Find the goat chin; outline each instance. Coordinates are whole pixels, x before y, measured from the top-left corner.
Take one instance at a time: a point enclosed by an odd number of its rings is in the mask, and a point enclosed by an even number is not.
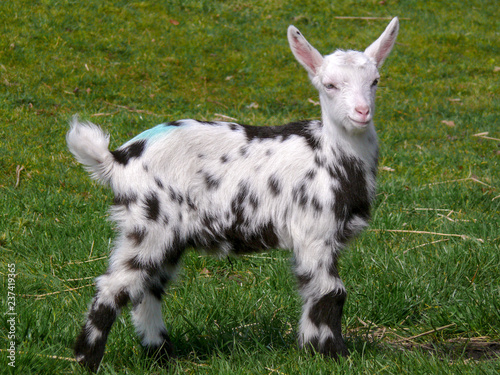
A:
[[[379,38],[363,52],[338,50],[325,57],[311,46],[297,28],[289,26],[288,35],[291,50],[319,92],[323,120],[306,120],[279,126],[251,126],[228,122],[209,122],[186,119],[159,125],[138,135],[114,151],[109,151],[109,136],[96,125],[80,121],[75,117],[66,138],[69,149],[96,179],[110,186],[115,196],[111,217],[116,223],[117,236],[107,272],[97,279],[95,296],[75,347],[76,359],[94,372],[98,369],[110,329],[121,308],[132,301],[132,320],[147,352],[167,358],[175,353],[161,316],[161,299],[165,285],[174,277],[185,249],[192,246],[216,254],[224,255],[259,251],[271,248],[286,248],[294,253],[294,271],[304,303],[299,328],[299,344],[335,358],[348,355],[341,331],[341,316],[346,293],[337,268],[338,255],[348,242],[368,225],[371,203],[375,194],[378,147],[373,121],[375,95],[379,76],[378,69],[392,49],[397,35],[398,21],[394,19]]]

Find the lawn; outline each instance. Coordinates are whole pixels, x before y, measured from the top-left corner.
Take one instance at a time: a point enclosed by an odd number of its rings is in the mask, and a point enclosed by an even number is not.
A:
[[[10,0],[0,2],[0,272],[2,276],[0,366],[7,373],[32,374],[86,373],[73,359],[72,346],[94,292],[93,279],[105,271],[113,239],[113,225],[105,219],[113,198],[110,190],[92,182],[66,149],[65,136],[72,115],[98,123],[110,132],[112,148],[156,124],[182,118],[206,120],[235,119],[242,123],[267,126],[320,116],[316,92],[289,49],[285,34],[289,24],[294,24],[319,51],[326,54],[337,48],[362,50],[378,37],[393,16],[401,18],[397,45],[382,68],[375,123],[381,143],[378,191],[370,227],[343,254],[339,271],[349,292],[342,325],[351,356],[336,362],[300,351],[295,343],[301,302],[290,269],[290,253],[280,250],[228,259],[215,259],[192,251],[185,257],[182,273],[164,298],[164,317],[179,356],[169,368],[162,368],[143,355],[126,309],[112,328],[100,374],[189,373],[224,374],[388,374],[399,373],[419,374],[496,373],[500,371],[500,30],[497,1],[317,1],[312,5],[302,1],[128,1]]]

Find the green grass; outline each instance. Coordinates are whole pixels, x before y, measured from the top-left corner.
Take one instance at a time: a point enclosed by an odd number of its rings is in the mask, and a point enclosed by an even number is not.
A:
[[[228,115],[244,123],[272,125],[319,116],[319,108],[307,100],[317,100],[314,89],[288,49],[286,27],[293,22],[323,54],[339,48],[363,49],[382,32],[389,20],[334,19],[338,16],[381,17],[399,16],[402,22],[397,46],[382,69],[381,87],[378,93],[376,123],[381,145],[379,185],[371,227],[342,256],[341,273],[349,292],[342,326],[352,356],[337,363],[296,349],[296,328],[301,309],[287,251],[276,251],[230,260],[217,260],[191,252],[185,259],[181,276],[163,302],[165,319],[180,356],[170,369],[162,369],[143,356],[126,310],[112,329],[101,370],[103,374],[185,373],[244,374],[416,373],[420,374],[495,373],[500,370],[500,190],[499,71],[500,61],[498,7],[497,1],[342,1],[318,1],[312,6],[303,1],[121,1],[13,0],[0,2],[0,245],[2,282],[0,348],[8,348],[8,264],[16,265],[16,369],[9,368],[6,350],[0,351],[0,367],[21,374],[52,374],[85,373],[72,359],[72,346],[93,293],[92,279],[104,271],[114,232],[105,212],[113,199],[109,190],[94,184],[66,150],[64,136],[73,113],[98,123],[111,133],[114,148],[132,136],[163,121],[189,117],[212,120]],[[475,136],[486,131],[491,139]]]

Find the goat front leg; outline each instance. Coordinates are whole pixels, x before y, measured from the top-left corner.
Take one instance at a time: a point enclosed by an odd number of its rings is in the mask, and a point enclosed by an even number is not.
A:
[[[336,258],[327,262],[313,262],[314,266],[305,267],[301,264],[297,264],[296,273],[299,284],[299,289],[303,299],[303,310],[299,330],[299,345],[304,348],[310,348],[317,352],[336,359],[340,356],[347,356],[348,352],[342,336],[341,327],[341,322],[343,307],[347,294],[337,270],[337,263]]]

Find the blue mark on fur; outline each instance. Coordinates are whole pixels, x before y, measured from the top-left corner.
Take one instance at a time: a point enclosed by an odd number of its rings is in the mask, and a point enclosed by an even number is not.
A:
[[[177,128],[177,126],[173,126],[166,124],[161,124],[149,129],[144,131],[126,143],[127,144],[133,143],[137,141],[144,140],[149,141],[157,137],[167,134],[176,128]]]

